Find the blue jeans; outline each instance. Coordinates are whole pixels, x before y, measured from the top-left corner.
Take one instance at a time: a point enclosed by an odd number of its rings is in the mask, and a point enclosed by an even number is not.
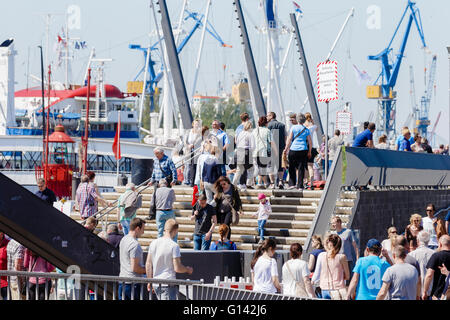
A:
[[[268,220],[258,220],[258,233],[260,237],[261,240],[264,240],[264,234],[265,230],[264,227],[267,221]]]
[[[165,223],[168,219],[174,219],[176,218],[175,214],[173,210],[161,211],[163,210],[157,210],[156,213],[156,223],[158,231],[158,238],[162,237],[164,233],[164,229]],[[175,236],[174,241],[177,242],[177,236]]]
[[[194,246],[194,250],[209,250],[211,242],[211,238],[207,242],[205,239],[206,234],[200,235],[198,235],[194,234],[193,238]]]
[[[322,291],[322,297],[323,299],[327,299],[331,300],[332,299],[331,296],[330,291],[326,290],[322,290],[321,293]]]
[[[118,292],[118,299],[122,301],[122,290],[124,290],[124,298],[123,300],[132,300],[131,297],[132,285],[133,284],[119,283]],[[134,295],[134,300],[140,300],[141,288],[141,284],[134,284],[134,290],[133,297]]]
[[[130,224],[130,220],[124,219],[125,220],[121,220],[120,223],[122,226],[124,235],[127,235],[129,232]]]
[[[178,292],[178,287],[176,286],[157,286],[155,289],[155,293],[156,293],[158,300],[177,300]]]

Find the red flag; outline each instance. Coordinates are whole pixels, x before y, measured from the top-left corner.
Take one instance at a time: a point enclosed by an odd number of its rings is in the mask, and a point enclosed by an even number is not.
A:
[[[121,124],[120,117],[120,110],[118,113],[118,122],[114,140],[112,147],[113,152],[116,159],[116,160],[120,160],[121,158],[120,139]]]

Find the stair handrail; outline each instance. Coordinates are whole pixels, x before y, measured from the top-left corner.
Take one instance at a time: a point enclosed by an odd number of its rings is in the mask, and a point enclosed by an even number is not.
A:
[[[184,165],[186,162],[191,161],[201,155],[203,150],[202,146],[201,146],[196,149],[192,151],[191,152],[190,154],[183,157],[178,161],[175,164],[175,168],[177,169]],[[119,207],[118,200],[117,198],[110,206],[102,208],[92,215],[92,217],[96,218],[97,220],[98,221],[115,209]],[[150,178],[146,180],[137,186],[136,189],[143,187],[142,189],[136,191],[139,195],[145,190],[151,186],[147,184],[151,181],[151,176]],[[110,209],[108,210],[97,217],[98,214],[106,209]],[[80,223],[83,225],[87,222],[85,220]]]

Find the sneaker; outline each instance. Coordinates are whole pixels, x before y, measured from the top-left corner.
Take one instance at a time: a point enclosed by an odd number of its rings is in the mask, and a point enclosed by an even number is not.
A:
[[[288,190],[292,190],[297,188],[294,186],[290,186],[289,185]]]
[[[262,239],[260,239],[258,243],[258,244],[262,244],[264,240]]]
[[[279,185],[278,183],[278,188],[282,190],[284,189],[284,186],[281,182]]]
[[[256,189],[252,186],[246,186],[247,189]]]
[[[268,189],[275,189],[275,185],[274,184],[270,184],[268,187]]]
[[[256,187],[256,189],[263,189],[266,187],[264,185],[260,184],[259,183]]]

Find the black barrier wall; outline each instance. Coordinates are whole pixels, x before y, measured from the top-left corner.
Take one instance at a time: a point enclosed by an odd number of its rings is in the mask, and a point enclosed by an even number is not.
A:
[[[426,204],[433,203],[438,209],[450,206],[450,189],[446,190],[400,190],[378,191],[358,191],[359,199],[351,225],[351,229],[356,230],[360,238],[360,253],[362,257],[367,242],[370,238],[377,238],[380,242],[388,237],[387,233],[387,229],[394,225],[397,229],[399,235],[405,231],[405,227],[410,224],[410,215],[417,213],[424,217],[426,216]],[[446,211],[438,217],[445,218]]]
[[[120,269],[118,250],[102,239],[88,230],[78,223],[12,180],[0,173],[0,230],[65,272],[68,266],[74,265],[80,268],[81,273],[103,275],[118,276]]]

